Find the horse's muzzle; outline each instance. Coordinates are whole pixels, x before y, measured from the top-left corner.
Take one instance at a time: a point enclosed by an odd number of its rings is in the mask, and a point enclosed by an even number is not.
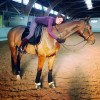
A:
[[[87,43],[91,45],[93,45],[95,43],[95,39],[93,40],[87,40]]]
[[[95,42],[95,39],[90,41],[90,42],[92,46]]]

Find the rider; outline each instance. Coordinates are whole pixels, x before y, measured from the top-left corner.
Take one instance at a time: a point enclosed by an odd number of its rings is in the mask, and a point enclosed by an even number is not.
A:
[[[66,41],[64,39],[60,38],[57,37],[52,31],[52,27],[53,25],[60,24],[64,21],[64,17],[61,15],[57,16],[56,18],[49,16],[40,17],[36,17],[32,22],[30,26],[30,30],[29,28],[30,31],[29,35],[25,37],[22,41],[22,42],[19,47],[19,51],[21,52],[25,51],[24,50],[25,45],[29,42],[28,41],[34,34],[35,29],[38,24],[46,25],[48,29],[48,32],[51,37],[55,39],[60,43],[64,43]]]

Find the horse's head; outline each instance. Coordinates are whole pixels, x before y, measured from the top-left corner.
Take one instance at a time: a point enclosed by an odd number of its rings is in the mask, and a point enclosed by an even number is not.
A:
[[[89,19],[91,18],[86,18],[83,20],[76,20],[69,22],[66,23],[62,25],[62,29],[58,27],[60,29],[63,31],[61,35],[60,33],[58,36],[59,37],[66,39],[73,34],[77,32],[78,34],[79,32],[79,35],[85,39],[83,40],[88,42],[86,43],[92,44],[96,43],[95,42],[94,34],[92,32],[91,27],[89,23]],[[57,30],[58,32],[58,29]]]
[[[90,44],[94,44],[95,42],[95,38],[93,33],[91,29],[91,27],[89,23],[89,19],[91,18],[85,18],[81,24],[81,27],[79,31],[81,32],[79,32],[80,34],[84,39],[85,40]]]

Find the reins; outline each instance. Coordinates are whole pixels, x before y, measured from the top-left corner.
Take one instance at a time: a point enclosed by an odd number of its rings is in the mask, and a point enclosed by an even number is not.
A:
[[[82,35],[84,39],[84,41],[88,40],[93,34],[93,33],[89,35],[85,40],[84,36],[85,38],[84,32],[87,30],[89,34],[89,31],[87,27],[87,24],[84,20],[85,27],[83,31]]]
[[[83,39],[81,42],[74,44],[69,44],[71,45],[64,44],[67,46],[77,46],[77,45],[82,43],[83,42],[85,41]],[[60,34],[61,34],[55,25],[56,30],[60,36]],[[65,36],[65,38],[66,38],[66,37]]]
[[[64,44],[64,45],[69,46],[76,46],[82,43],[83,42],[88,40],[93,34],[93,33],[89,35],[86,39],[85,38],[84,34],[87,29],[88,32],[87,25],[87,24],[84,20],[85,27],[83,31],[82,36],[84,39],[85,40],[80,41],[79,43],[67,45],[68,44]],[[56,30],[60,36],[61,38],[61,35],[59,34],[61,34],[56,26],[55,25]],[[69,36],[71,35],[78,30],[78,29],[75,31],[70,33]],[[65,38],[66,40],[68,36],[66,36]],[[87,43],[83,46],[84,47]]]
[[[65,49],[69,49],[65,46],[69,46],[65,44],[62,44],[62,45]],[[83,48],[87,43],[87,42],[80,48],[78,48],[78,50]]]

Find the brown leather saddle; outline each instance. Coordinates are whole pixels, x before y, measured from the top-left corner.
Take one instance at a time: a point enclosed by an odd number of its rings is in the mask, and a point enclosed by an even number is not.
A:
[[[32,43],[30,44],[35,45],[39,43],[41,39],[42,31],[42,25],[37,25],[37,27],[36,27],[34,35],[33,34],[32,38],[29,39],[29,43]],[[29,27],[27,27],[29,26],[25,27],[25,29],[22,35],[21,39],[23,40],[23,38],[25,38],[28,34],[29,36]]]

